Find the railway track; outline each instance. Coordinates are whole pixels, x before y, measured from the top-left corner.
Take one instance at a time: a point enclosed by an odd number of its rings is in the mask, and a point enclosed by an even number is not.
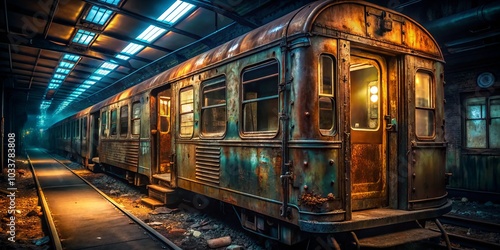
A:
[[[444,215],[439,218],[439,220],[448,232],[448,236],[451,243],[452,249],[457,250],[469,249],[482,250],[500,249],[500,245],[498,242],[500,239],[500,225],[484,221],[451,215]],[[494,235],[493,236],[488,240],[479,237],[481,237],[490,234]],[[432,225],[429,227],[431,230],[440,231]],[[435,246],[441,249],[446,249],[442,244],[438,245]],[[477,232],[474,237],[470,232],[472,231]],[[492,242],[491,238],[496,238],[496,242]]]
[[[86,180],[76,174],[62,162],[39,149],[28,150],[28,160],[35,176],[35,182],[40,198],[40,202],[50,234],[53,249],[69,249],[80,248],[93,249],[97,248],[116,249],[164,249],[181,250],[179,247],[135,216],[124,209],[109,197]]]

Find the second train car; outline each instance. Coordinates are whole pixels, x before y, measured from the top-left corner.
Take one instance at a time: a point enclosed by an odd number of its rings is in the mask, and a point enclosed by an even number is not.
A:
[[[436,41],[422,26],[404,15],[369,3],[357,1],[318,1],[308,5],[155,76],[54,125],[50,130],[52,147],[71,155],[90,168],[101,166],[104,170],[120,175],[136,185],[149,185],[151,197],[161,197],[166,190],[183,190],[234,205],[244,228],[287,244],[294,244],[314,234],[338,235],[347,234],[359,245],[363,244],[361,237],[364,229],[390,227],[402,231],[399,226],[435,218],[449,211],[452,205],[447,198],[445,164],[446,142],[444,137],[443,56]]]

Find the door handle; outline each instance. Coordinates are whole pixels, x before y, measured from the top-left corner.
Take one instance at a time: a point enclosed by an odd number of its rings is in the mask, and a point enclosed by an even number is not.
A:
[[[398,126],[396,118],[392,118],[388,115],[387,115],[383,118],[385,119],[387,123],[386,124],[386,130],[389,131],[397,131],[397,128]]]

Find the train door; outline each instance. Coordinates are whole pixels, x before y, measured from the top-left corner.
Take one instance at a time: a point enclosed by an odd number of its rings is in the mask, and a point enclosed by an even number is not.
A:
[[[94,161],[93,157],[94,158],[98,157],[98,152],[99,132],[99,111],[95,112],[90,115],[90,124],[89,145],[89,158],[93,161]]]
[[[155,172],[155,177],[170,182],[172,169],[171,168],[172,155],[171,140],[171,89],[166,90],[162,91],[157,94],[157,129],[157,168]]]
[[[350,117],[351,149],[351,190],[352,194],[351,201],[352,210],[359,210],[387,206],[387,185],[386,181],[387,177],[386,150],[386,135],[383,118],[386,108],[385,93],[387,72],[384,59],[375,55],[360,53],[350,57]]]

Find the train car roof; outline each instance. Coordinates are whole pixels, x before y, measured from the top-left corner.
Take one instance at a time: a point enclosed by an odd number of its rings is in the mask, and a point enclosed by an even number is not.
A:
[[[320,34],[347,39],[353,42],[366,43],[406,53],[419,55],[443,62],[443,56],[437,43],[431,35],[421,25],[404,15],[373,4],[361,1],[320,1],[314,2],[232,40],[215,48],[203,53],[111,97],[77,114],[97,112],[102,107],[145,91],[148,91],[162,85],[196,73],[203,69],[216,65],[231,58],[237,57],[256,49],[271,45],[279,44],[284,37],[290,38],[312,34]],[[391,21],[391,29],[380,30],[381,25],[369,24],[383,21],[386,20]]]

